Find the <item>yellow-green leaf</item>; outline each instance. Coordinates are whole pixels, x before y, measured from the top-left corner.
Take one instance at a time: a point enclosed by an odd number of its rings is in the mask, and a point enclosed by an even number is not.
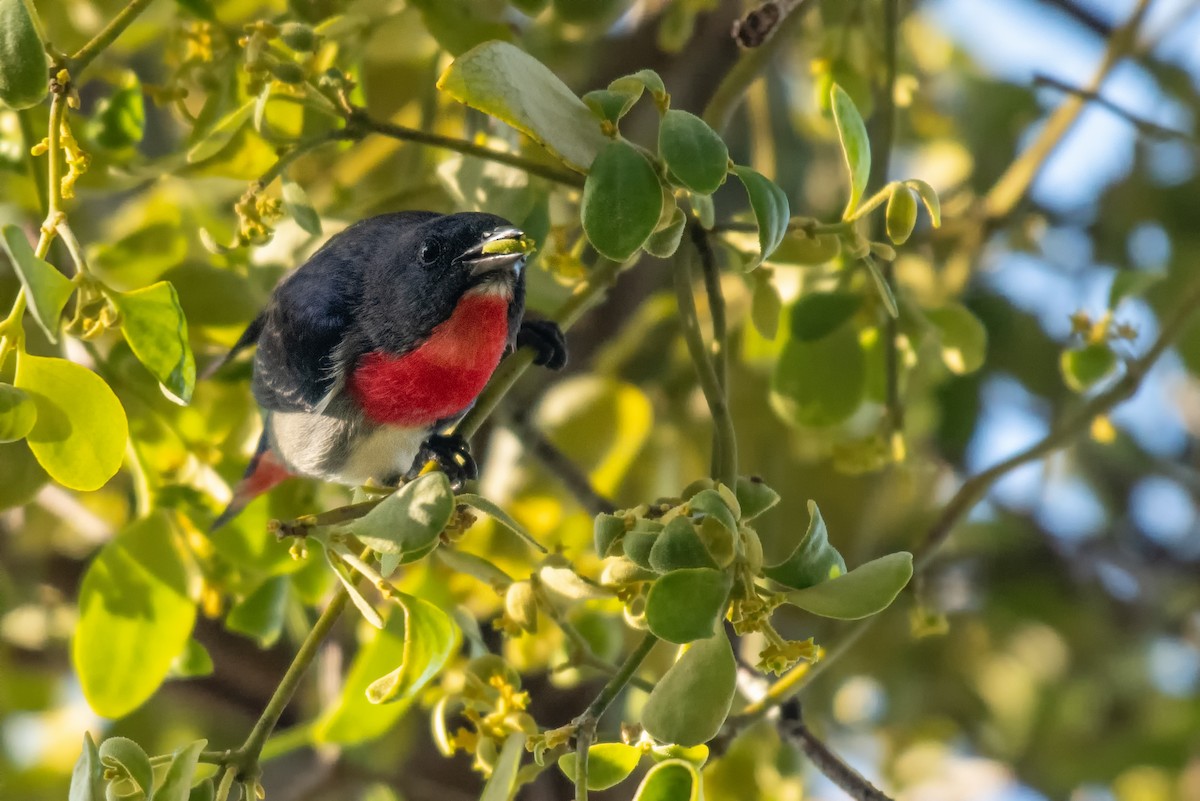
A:
[[[733,698],[736,681],[736,664],[728,638],[723,631],[690,645],[653,689],[642,711],[642,724],[647,732],[660,741],[686,746],[695,746],[706,742],[716,735],[727,717]]]
[[[822,339],[837,329],[857,311],[862,304],[862,297],[858,293],[843,291],[814,292],[803,295],[793,305],[789,316],[792,338],[803,341],[813,341]]]
[[[587,785],[589,790],[601,791],[614,786],[628,777],[637,766],[642,756],[642,749],[618,742],[594,744],[588,751],[588,776]],[[568,779],[574,780],[578,757],[577,752],[571,751],[559,758],[558,766]]]
[[[647,158],[627,142],[615,141],[608,144],[593,161],[585,184],[581,206],[582,225],[589,240],[599,253],[615,261],[624,261],[634,254],[646,241],[658,224],[663,204],[663,194],[657,174]]]
[[[920,179],[909,179],[903,183],[916,192],[930,215],[933,227],[938,228],[941,223],[941,209],[939,196],[930,184]]]
[[[887,204],[885,215],[886,231],[893,243],[900,245],[907,241],[915,226],[917,217],[917,202],[912,192],[905,185],[899,185],[894,187]]]
[[[830,102],[850,180],[850,195],[842,218],[849,218],[857,208],[868,183],[871,165],[871,157],[868,134],[862,118],[849,95],[839,86],[835,84],[831,87]]]
[[[23,352],[18,358],[15,384],[31,398],[37,410],[37,420],[25,439],[37,460],[54,480],[72,489],[90,491],[102,487],[120,469],[128,438],[128,426],[124,409],[104,380],[90,370],[63,359],[39,357]]]
[[[0,383],[0,443],[10,443],[24,438],[33,427],[36,421],[37,413],[34,403],[25,392],[10,385]]]
[[[955,374],[967,374],[978,370],[985,361],[987,346],[987,332],[980,320],[964,306],[955,302],[941,308],[930,310],[925,313],[927,318],[937,329],[940,341],[942,359],[946,366]]]
[[[787,594],[787,602],[820,616],[848,620],[858,619],[875,614],[887,608],[908,582],[913,572],[912,555],[907,552],[896,552],[868,562],[837,578]]]
[[[318,237],[322,232],[320,217],[313,207],[305,191],[298,183],[284,178],[282,182],[282,200],[285,211],[293,218],[303,231]]]
[[[633,801],[699,801],[703,798],[701,778],[694,764],[681,760],[668,760],[657,765],[646,774],[635,795]]]
[[[438,88],[463,103],[493,116],[528,135],[573,169],[584,173],[610,140],[602,134],[593,113],[569,88],[542,63],[516,46],[504,42],[493,41],[480,44],[455,60],[437,82]]]
[[[1065,351],[1061,356],[1060,365],[1066,384],[1075,392],[1084,392],[1114,373],[1118,365],[1117,355],[1106,342],[1091,344],[1079,349]]]
[[[155,789],[149,801],[189,801],[193,779],[200,755],[208,741],[200,738],[178,749],[173,753],[162,780]]]
[[[268,579],[231,609],[226,619],[226,626],[231,630],[254,638],[262,648],[269,648],[277,641],[282,631],[289,593],[290,582],[287,576],[279,575]]]
[[[843,421],[856,411],[864,399],[866,390],[866,358],[855,327],[847,323],[821,339],[811,342],[789,339],[781,352],[772,380],[772,404],[784,419],[805,426],[829,426]]]
[[[448,479],[444,473],[436,470],[407,483],[372,509],[364,516],[347,525],[346,529],[369,547],[380,553],[410,554],[422,551],[436,541],[453,513],[455,501]]]
[[[39,104],[47,94],[49,85],[47,56],[36,19],[36,12],[30,0],[0,0],[0,102],[14,109],[23,109]]]
[[[135,73],[130,69],[123,73],[113,92],[98,103],[95,111],[87,126],[88,136],[97,144],[106,149],[116,151],[131,147],[141,142],[144,134],[145,116],[142,86]]]
[[[196,609],[188,594],[188,581],[183,557],[168,519],[160,512],[131,524],[101,549],[84,574],[79,597],[80,614],[73,643],[72,658],[85,697],[94,711],[105,717],[119,718],[139,707],[157,690],[191,635]]]
[[[124,337],[139,360],[177,401],[184,404],[190,402],[196,378],[195,361],[189,344],[187,323],[176,290],[169,282],[161,281],[147,287],[129,292],[109,292],[109,298],[121,314],[121,327]]]
[[[3,246],[17,273],[27,294],[30,311],[51,342],[57,342],[60,317],[64,307],[74,291],[75,285],[50,264],[36,255],[21,229],[14,225],[4,225],[0,230]]]
[[[405,641],[404,656],[401,666],[372,682],[367,688],[366,693],[370,703],[381,704],[408,701],[434,677],[438,674],[457,648],[461,634],[453,620],[437,606],[414,596],[398,593],[394,599],[402,608],[405,621]]]
[[[525,751],[526,734],[516,732],[509,735],[502,747],[491,774],[481,794],[479,801],[509,801],[512,796],[521,759]]]

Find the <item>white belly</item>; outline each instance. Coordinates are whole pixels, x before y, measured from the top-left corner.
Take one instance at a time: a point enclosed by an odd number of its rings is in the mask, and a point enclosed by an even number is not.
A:
[[[380,482],[398,475],[404,475],[412,466],[422,443],[429,436],[426,429],[410,429],[387,426],[381,426],[359,443],[337,473],[331,477],[333,481],[353,486],[363,485],[370,479]]]
[[[365,426],[358,422],[324,414],[299,412],[287,413],[273,412],[269,418],[271,445],[293,473],[336,482],[349,486],[360,486],[371,480],[381,482],[406,473],[413,464],[422,443],[428,436],[428,430],[387,426]]]

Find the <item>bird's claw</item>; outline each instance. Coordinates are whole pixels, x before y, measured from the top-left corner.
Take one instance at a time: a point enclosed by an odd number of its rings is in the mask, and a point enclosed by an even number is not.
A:
[[[567,364],[567,347],[564,334],[557,324],[548,320],[523,320],[517,333],[517,347],[531,347],[535,351],[534,363],[552,370],[561,370]]]
[[[477,479],[479,473],[477,463],[471,454],[469,444],[465,438],[456,434],[445,435],[433,434],[423,442],[414,466],[415,472],[420,472],[423,465],[430,461],[435,461],[447,476],[453,488],[460,489],[467,481]]]

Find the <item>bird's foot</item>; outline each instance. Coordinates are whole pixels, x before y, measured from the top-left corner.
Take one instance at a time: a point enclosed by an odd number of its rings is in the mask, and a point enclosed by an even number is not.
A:
[[[567,347],[564,334],[557,324],[548,320],[523,320],[517,335],[517,347],[531,347],[535,351],[534,363],[552,370],[561,370],[567,364]]]
[[[419,473],[424,465],[431,460],[437,463],[455,489],[461,488],[467,481],[477,479],[479,473],[477,464],[470,452],[469,444],[465,438],[457,434],[444,435],[433,434],[423,442],[414,465],[414,470]]]

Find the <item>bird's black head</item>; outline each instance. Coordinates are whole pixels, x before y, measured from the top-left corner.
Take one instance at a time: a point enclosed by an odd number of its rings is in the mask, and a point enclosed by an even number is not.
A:
[[[371,243],[363,275],[359,322],[372,347],[390,352],[403,352],[423,340],[439,323],[449,319],[460,299],[469,292],[496,293],[523,309],[525,253],[516,245],[523,233],[505,219],[491,214],[471,212],[442,215],[425,212],[403,212],[372,218],[354,226],[358,236]]]

